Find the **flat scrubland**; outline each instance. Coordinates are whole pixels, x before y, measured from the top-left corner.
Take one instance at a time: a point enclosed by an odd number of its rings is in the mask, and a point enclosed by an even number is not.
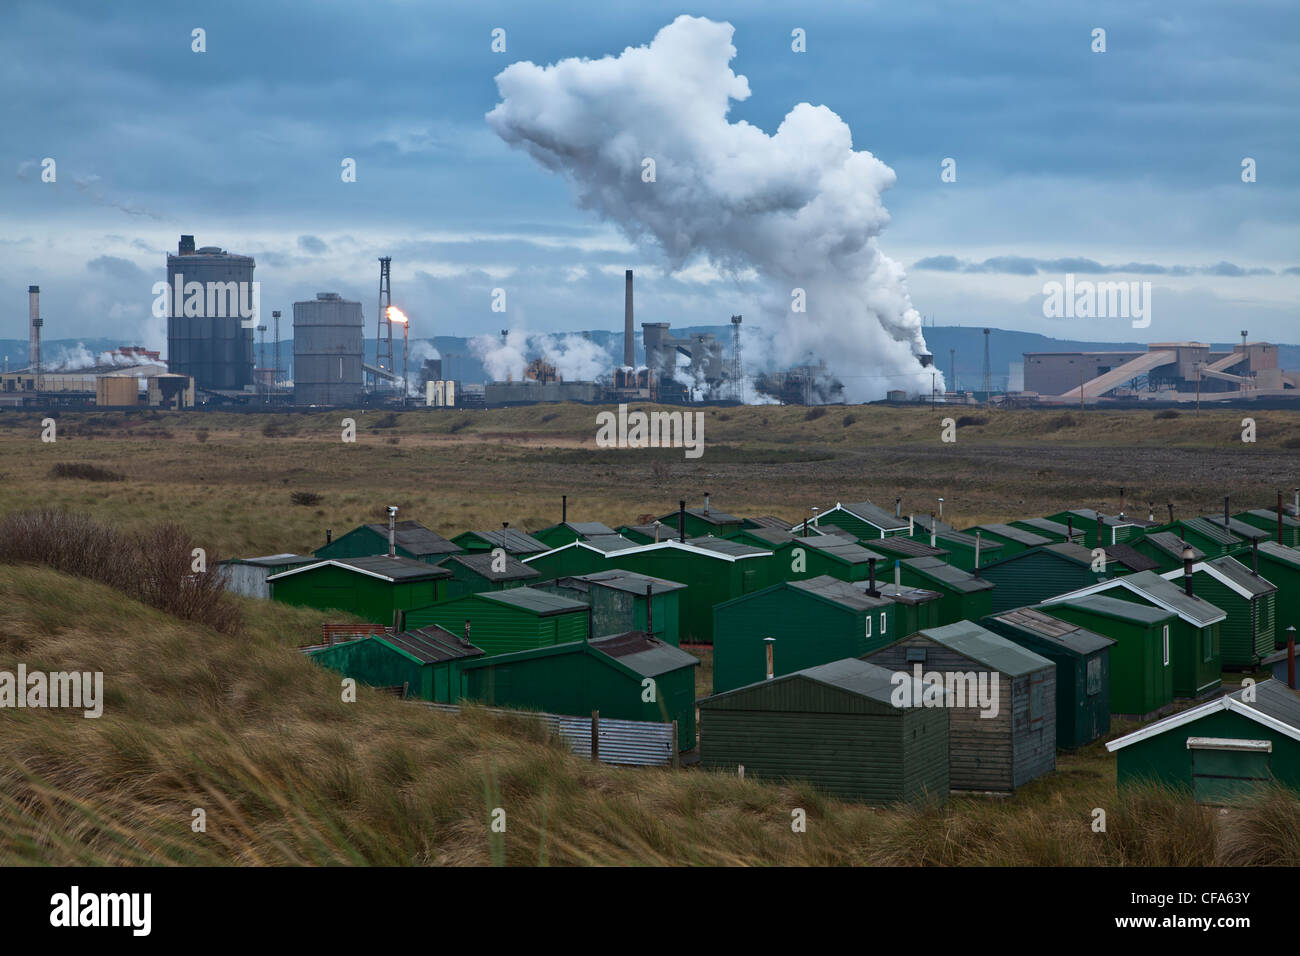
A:
[[[742,780],[701,770],[619,769],[579,760],[527,718],[497,718],[472,707],[453,717],[362,689],[357,703],[343,704],[338,680],[300,655],[327,615],[237,598],[239,627],[221,630],[139,602],[118,588],[42,566],[0,564],[0,669],[104,671],[104,716],[85,720],[77,710],[0,711],[0,863],[101,864],[648,864],[1300,865],[1300,801],[1276,791],[1230,812],[1195,806],[1184,793],[1115,789],[1113,759],[1100,743],[1058,758],[1058,770],[1006,798],[958,797],[942,807],[872,808],[832,800],[806,785]],[[539,406],[501,411],[283,415],[104,413],[62,414],[56,443],[41,443],[40,414],[0,413],[0,515],[45,507],[79,512],[126,532],[175,521],[214,556],[309,549],[363,521],[382,521],[385,504],[449,536],[467,528],[543,526],[559,520],[559,496],[569,494],[570,519],[621,524],[712,492],[715,508],[797,519],[810,507],[870,498],[921,512],[939,495],[958,526],[1083,506],[1118,511],[1121,485],[1132,512],[1171,500],[1180,514],[1214,510],[1232,493],[1235,507],[1262,507],[1297,484],[1300,420],[1285,412],[1257,413],[1258,443],[1242,444],[1239,411],[1156,419],[1152,413],[855,408],[736,408],[707,410],[704,458],[687,461],[680,450],[597,450],[594,407]],[[940,417],[987,419],[960,427],[956,445],[939,442]],[[488,817],[496,807],[507,811],[507,833],[492,834]],[[354,445],[338,440],[345,414],[358,421]],[[808,812],[807,833],[791,831],[794,808]],[[1091,829],[1096,807],[1108,814],[1104,834]],[[321,496],[312,505],[293,504],[294,491]],[[206,832],[192,830],[195,809],[206,813]]]

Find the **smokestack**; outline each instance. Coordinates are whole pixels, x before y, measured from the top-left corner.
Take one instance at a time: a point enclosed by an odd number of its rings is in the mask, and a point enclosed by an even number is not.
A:
[[[876,578],[875,569],[877,559],[873,557],[868,559],[869,571],[869,587],[867,592],[870,597],[879,597],[880,593],[876,587]]]
[[[624,365],[628,367],[634,367],[634,334],[633,330],[634,316],[633,293],[633,270],[629,269],[625,271],[625,296]]]
[[[686,505],[685,500],[679,500],[679,539],[680,543],[685,543],[686,539]]]
[[[31,285],[29,289],[29,367],[37,378],[36,387],[41,388],[39,379],[41,363],[41,328],[44,322],[40,317],[39,286]]]
[[[562,524],[567,523],[567,495],[562,495]]]
[[[1193,596],[1192,579],[1192,570],[1194,562],[1194,554],[1190,547],[1185,547],[1182,554],[1184,569],[1184,588],[1186,596]]]
[[[766,659],[766,679],[773,679],[774,675],[774,666],[773,647],[775,639],[771,637],[764,638]]]

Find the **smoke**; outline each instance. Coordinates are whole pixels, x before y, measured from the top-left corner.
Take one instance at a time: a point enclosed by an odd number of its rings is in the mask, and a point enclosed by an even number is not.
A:
[[[469,341],[470,350],[482,363],[492,381],[522,380],[527,364],[534,358],[540,358],[553,366],[564,381],[593,381],[610,371],[612,358],[608,352],[592,340],[574,334],[558,335],[531,333],[521,329],[512,329],[504,338],[488,335],[475,337]]]
[[[778,362],[798,362],[810,350],[825,357],[853,401],[880,398],[890,388],[929,393],[932,377],[915,356],[925,349],[920,316],[912,306],[901,267],[879,251],[875,239],[890,221],[881,194],[895,182],[895,173],[869,152],[853,150],[850,128],[826,106],[795,105],[772,136],[747,122],[728,122],[729,103],[750,97],[748,80],[730,70],[732,25],[682,15],[658,32],[650,44],[596,60],[566,59],[545,68],[526,61],[512,64],[495,77],[502,101],[487,114],[487,122],[508,144],[525,149],[540,164],[573,180],[580,205],[615,223],[633,241],[658,245],[674,271],[703,256],[730,277],[752,268],[772,286],[771,313],[779,322],[772,342]],[[795,289],[805,291],[806,313],[791,312]],[[646,159],[654,160],[654,181],[646,182]]]
[[[154,364],[161,365],[161,361],[155,361],[143,355],[125,355],[116,351],[109,351],[96,354],[87,349],[82,341],[71,347],[61,346],[50,357],[42,356],[42,370],[48,372],[66,372],[79,371],[99,367],[123,367]]]

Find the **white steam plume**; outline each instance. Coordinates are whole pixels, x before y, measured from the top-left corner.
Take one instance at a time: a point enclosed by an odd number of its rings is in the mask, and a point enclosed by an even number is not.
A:
[[[576,334],[556,335],[532,333],[519,329],[509,330],[504,340],[498,336],[486,335],[473,338],[469,343],[471,351],[482,363],[491,380],[504,381],[508,377],[516,381],[522,380],[527,363],[537,356],[554,366],[564,381],[593,381],[610,370],[612,358],[606,350],[593,341]]]
[[[796,104],[772,136],[746,122],[728,122],[729,101],[749,98],[748,79],[731,71],[733,26],[682,15],[658,32],[651,43],[596,60],[566,59],[547,67],[515,62],[495,77],[502,101],[486,115],[488,123],[507,143],[523,148],[544,167],[568,176],[576,185],[579,203],[611,221],[634,241],[654,240],[675,270],[701,255],[732,276],[752,268],[772,284],[780,302],[789,303],[794,288],[806,290],[807,314],[795,314],[784,304],[774,310],[780,322],[774,341],[779,361],[803,360],[809,350],[824,356],[852,401],[879,398],[890,388],[929,393],[932,369],[923,369],[915,355],[925,349],[920,316],[912,306],[901,267],[878,251],[876,238],[890,220],[880,194],[895,182],[895,172],[867,151],[854,151],[849,127],[827,107]],[[643,182],[643,159],[655,160],[655,182]]]

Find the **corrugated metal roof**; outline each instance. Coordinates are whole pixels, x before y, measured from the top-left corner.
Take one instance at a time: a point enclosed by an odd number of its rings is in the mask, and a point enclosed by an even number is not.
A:
[[[237,564],[267,567],[294,564],[302,564],[315,562],[319,559],[311,555],[303,555],[292,553],[283,553],[274,555],[246,558],[234,558],[220,563],[227,564]]]
[[[398,634],[382,634],[379,638],[402,649],[423,663],[433,663],[456,659],[462,659],[483,656],[484,651],[436,624],[425,627],[408,630]]]
[[[393,582],[405,582],[450,577],[452,573],[444,568],[407,558],[377,555],[360,557],[323,559],[267,577],[272,582],[298,574],[309,572],[324,566],[336,566]]]
[[[1019,524],[1030,526],[1036,530],[1055,536],[1068,537],[1070,528],[1065,524],[1056,522],[1046,518],[1027,518],[1018,520]],[[1083,535],[1081,529],[1075,528],[1074,532],[1075,536]]]
[[[661,594],[683,589],[688,585],[677,582],[622,569],[613,569],[582,575],[570,576],[566,578],[598,584],[610,588],[644,596],[648,585],[652,588],[652,594]]]
[[[908,527],[908,521],[896,516],[888,510],[878,507],[868,500],[864,501],[838,505],[841,509],[849,512],[862,520],[886,531],[897,530]]]
[[[799,546],[811,547],[828,556],[852,565],[866,565],[874,558],[882,568],[886,561],[886,557],[860,545],[856,541],[832,536],[824,536],[819,538],[800,539]]]
[[[1187,519],[1177,522],[1186,529],[1193,531],[1219,544],[1230,546],[1235,546],[1241,543],[1240,539],[1235,535],[1230,533],[1214,522],[1208,521],[1201,517]]]
[[[419,556],[432,554],[455,553],[462,550],[459,546],[415,521],[398,521],[395,526],[395,544],[409,553]],[[386,540],[388,535],[388,525],[381,523],[370,523],[365,526]]]
[[[1183,551],[1188,545],[1177,533],[1165,531],[1145,534],[1144,539],[1148,541],[1155,547],[1181,561]],[[1199,561],[1206,557],[1205,553],[1192,545],[1192,550],[1194,554],[1194,560]]]
[[[1227,530],[1239,537],[1248,541],[1253,540],[1267,540],[1270,536],[1270,532],[1246,523],[1236,518],[1230,518],[1226,524]],[[1204,519],[1221,529],[1225,528],[1225,522],[1222,515],[1206,515]]]
[[[954,526],[935,517],[933,520],[929,514],[914,514],[912,517],[915,527],[919,528],[927,532],[930,531],[932,526],[937,533],[956,530]]]
[[[509,552],[530,554],[553,550],[548,546],[525,533],[514,529],[500,529],[491,531],[477,531],[473,533],[487,541],[494,547],[501,547]]]
[[[687,513],[708,523],[716,525],[729,524],[741,524],[744,520],[738,517],[718,510],[711,507],[707,513],[701,508],[686,508]],[[678,530],[678,523],[679,511],[674,511],[658,518],[662,525],[671,527],[674,531]]]
[[[1163,609],[1107,596],[1102,594],[1093,594],[1063,600],[1050,605],[1040,605],[1050,613],[1052,607],[1057,604],[1076,607],[1106,616],[1135,621],[1145,624],[1159,623],[1170,618],[1173,613]]]
[[[821,575],[807,580],[786,582],[787,587],[810,593],[835,604],[853,610],[868,610],[888,605],[892,601],[883,597],[876,598],[866,594],[865,590],[827,575]]]
[[[781,678],[786,680],[802,677],[884,703],[892,704],[892,696],[895,686],[893,671],[855,658],[848,658],[794,672]]]
[[[1246,565],[1231,556],[1225,556],[1205,562],[1214,567],[1227,578],[1233,582],[1240,588],[1255,596],[1259,596],[1277,591],[1276,586],[1262,577],[1252,573]]]
[[[922,629],[918,633],[989,668],[1012,677],[1017,677],[1055,666],[1053,662],[970,621],[961,621],[936,628]]]
[[[578,534],[583,536],[606,535],[612,535],[617,533],[611,527],[599,522],[568,522],[563,525]]]
[[[1107,546],[1103,549],[1108,561],[1112,561],[1135,571],[1153,570],[1160,567],[1160,563],[1135,550],[1131,545],[1124,543],[1118,543]]]
[[[788,530],[773,528],[763,527],[746,529],[745,533],[774,546],[782,545],[793,540],[804,540],[798,535]],[[815,536],[809,534],[810,538]]]
[[[960,544],[973,549],[976,545],[976,538],[975,534],[969,534],[952,530],[939,530],[936,534],[937,540],[956,544]],[[1002,550],[1004,545],[999,542],[987,539],[981,535],[980,542],[981,555]]]
[[[506,554],[504,571],[493,570],[498,557],[489,552],[482,553],[453,555],[445,561],[442,566],[454,562],[466,567],[491,581],[505,581],[539,577],[540,573],[514,556]]]
[[[890,555],[910,557],[937,557],[952,553],[945,549],[931,546],[924,542],[898,536],[872,540],[872,549]]]
[[[687,539],[687,544],[702,549],[732,556],[743,556],[769,554],[765,549],[754,547],[740,542],[726,539],[708,536]]]
[[[1115,644],[1114,640],[1104,637],[1070,622],[1053,617],[1034,608],[1026,607],[994,616],[998,621],[1041,638],[1050,640],[1082,655],[1087,655]]]
[[[1092,563],[1092,555],[1090,550],[1082,545],[1070,542],[1061,542],[1044,546],[1042,550],[1051,552],[1081,565],[1090,567]]]
[[[1100,517],[1104,525],[1114,527],[1121,527],[1134,525],[1140,523],[1128,517],[1108,516],[1104,515]],[[1070,513],[1091,522],[1095,525],[1099,513],[1093,509],[1080,508],[1078,509],[1070,509]],[[1146,521],[1141,523],[1145,525]]]
[[[793,527],[792,523],[785,520],[779,517],[770,515],[757,516],[746,519],[752,524],[760,528],[785,530],[789,530]]]
[[[892,582],[885,584],[878,584],[877,588],[883,596],[888,597],[896,603],[908,605],[916,605],[936,600],[940,600],[943,596],[940,592],[904,585],[896,586]],[[855,586],[863,588],[867,586],[866,582],[855,582]]]
[[[548,616],[576,611],[587,611],[588,605],[562,596],[548,593],[525,586],[501,591],[478,593],[476,597],[516,607],[543,616]]]
[[[1252,509],[1246,513],[1258,518],[1265,519],[1276,524],[1278,514],[1275,510],[1269,509]],[[1293,517],[1289,514],[1283,513],[1282,518],[1283,528],[1289,528],[1300,527],[1300,521]]]
[[[1115,584],[1136,592],[1156,603],[1165,605],[1198,627],[1207,626],[1226,617],[1223,611],[1209,602],[1194,595],[1187,595],[1182,588],[1152,571],[1141,571],[1115,580]]]
[[[1259,543],[1258,550],[1260,555],[1265,555],[1276,560],[1284,562],[1293,566],[1300,567],[1300,549],[1288,547],[1270,541]]]
[[[968,534],[978,530],[1011,540],[1028,547],[1036,547],[1052,543],[1051,539],[1042,536],[1004,523],[990,523],[981,525],[966,530]]]
[[[1149,724],[1132,733],[1107,743],[1107,750],[1112,752],[1196,721],[1221,711],[1229,711],[1268,727],[1291,738],[1300,740],[1300,698],[1281,681],[1270,679],[1253,685],[1254,701],[1245,701],[1247,687]]]
[[[629,548],[640,547],[639,543],[616,533],[593,535],[584,539],[582,543],[596,549],[606,553],[623,550]]]
[[[994,588],[993,583],[982,579],[933,557],[922,557],[903,560],[904,565],[943,584],[950,589],[963,593],[971,593]]]
[[[647,637],[642,631],[632,631],[622,634],[593,639],[589,642],[591,647],[611,657],[645,677],[654,677],[686,667],[700,666],[701,661],[685,651],[652,637]]]

